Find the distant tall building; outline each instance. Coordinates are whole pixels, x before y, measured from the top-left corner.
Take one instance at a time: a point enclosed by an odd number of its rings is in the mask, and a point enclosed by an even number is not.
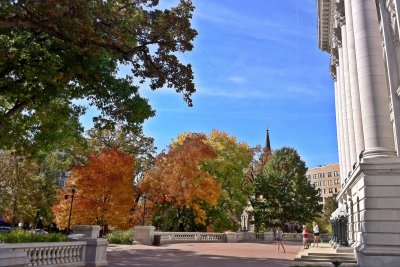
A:
[[[339,192],[341,188],[340,183],[340,167],[338,163],[333,164],[329,164],[309,169],[306,174],[308,181],[320,192],[321,200],[322,204],[324,204],[327,197],[333,196]]]

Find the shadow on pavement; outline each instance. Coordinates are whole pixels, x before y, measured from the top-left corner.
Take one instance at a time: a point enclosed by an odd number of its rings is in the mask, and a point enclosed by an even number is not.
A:
[[[227,267],[267,267],[269,266],[284,267],[299,265],[306,265],[303,263],[299,264],[291,259],[278,259],[279,255],[274,251],[273,257],[268,257],[268,251],[264,248],[275,249],[275,245],[266,245],[263,247],[255,247],[254,250],[260,250],[256,257],[243,255],[243,251],[239,251],[240,246],[234,247],[225,247],[218,250],[217,245],[213,244],[206,245],[202,244],[202,252],[199,252],[198,245],[189,244],[181,249],[174,248],[174,246],[164,245],[160,247],[124,246],[110,246],[107,255],[107,259],[110,267],[142,266],[155,267],[206,267],[210,266]],[[244,244],[242,249],[249,248],[250,244]],[[207,253],[210,247],[217,252]],[[290,257],[292,256],[285,254],[281,253],[282,256]],[[293,252],[288,251],[288,254],[296,254]],[[261,254],[265,254],[265,258]],[[230,254],[228,255],[222,255],[220,254]]]

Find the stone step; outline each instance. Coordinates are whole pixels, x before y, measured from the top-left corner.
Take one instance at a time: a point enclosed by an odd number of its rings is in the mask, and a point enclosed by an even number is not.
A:
[[[308,256],[302,255],[301,258],[295,258],[295,260],[300,261],[327,262],[333,262],[338,261],[336,262],[351,263],[357,263],[356,259],[353,257],[354,258],[345,257],[327,256],[322,257]]]
[[[309,251],[308,256],[331,256],[342,257],[346,257],[355,258],[354,254],[350,253],[325,253],[321,252],[323,253],[314,252],[310,252]]]

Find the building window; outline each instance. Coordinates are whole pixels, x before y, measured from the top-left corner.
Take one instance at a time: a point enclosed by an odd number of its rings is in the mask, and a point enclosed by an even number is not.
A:
[[[335,193],[337,193],[337,188],[335,188]]]
[[[324,194],[326,194],[326,189],[323,189]]]
[[[314,182],[314,187],[318,186],[317,185],[317,182]]]
[[[328,185],[332,185],[333,183],[332,179],[331,181],[330,179],[328,182]]]
[[[325,174],[323,173],[318,173],[318,178],[324,178],[325,176]]]
[[[323,186],[326,186],[326,181],[323,181]]]
[[[313,176],[313,179],[317,178],[317,174],[313,174],[312,178]]]
[[[333,188],[329,188],[329,193],[333,193]]]
[[[334,176],[339,176],[339,172],[338,171],[334,171]]]
[[[332,172],[328,172],[327,175],[327,177],[332,177]]]

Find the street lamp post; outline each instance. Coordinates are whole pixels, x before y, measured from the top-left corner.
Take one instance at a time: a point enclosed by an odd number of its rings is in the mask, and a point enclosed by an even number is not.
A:
[[[71,221],[72,211],[74,196],[77,190],[77,187],[74,185],[72,185],[71,188],[71,195],[65,195],[65,199],[69,199],[67,198],[71,197],[71,201],[69,215],[68,221],[67,234],[70,234],[71,230],[70,229]]]

